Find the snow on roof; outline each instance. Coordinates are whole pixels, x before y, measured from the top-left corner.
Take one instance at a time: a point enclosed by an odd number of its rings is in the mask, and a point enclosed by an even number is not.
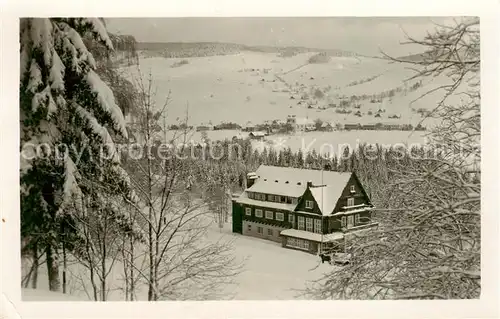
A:
[[[309,240],[317,242],[326,242],[343,239],[345,235],[341,232],[336,232],[329,234],[325,234],[323,235],[318,233],[314,233],[306,231],[294,229],[287,229],[280,232],[280,235]]]
[[[281,203],[266,201],[256,200],[248,198],[248,196],[247,192],[244,192],[241,196],[236,199],[235,200],[236,203],[268,208],[284,210],[292,211],[295,209],[296,205],[292,204]]]
[[[339,215],[349,215],[351,214],[363,212],[373,210],[373,207],[370,207],[366,206],[358,209],[350,210],[341,211],[334,214],[335,216]]]
[[[261,131],[257,131],[249,133],[254,136],[266,136],[266,133]]]
[[[297,168],[272,166],[266,165],[261,165],[255,172],[259,178],[282,182],[289,181],[290,184],[297,184],[298,181],[305,186],[308,181],[311,181],[315,185],[323,185],[342,184],[346,184],[352,174],[351,172],[339,172]]]
[[[276,180],[272,180],[264,178],[259,178],[255,184],[250,187],[247,191],[252,192],[262,193],[276,195],[280,195],[294,197],[300,197],[304,192],[306,188],[305,184],[300,185],[287,183],[283,180],[276,182]]]
[[[311,193],[316,201],[318,206],[324,215],[328,215],[332,213],[339,198],[340,198],[343,191],[349,179],[349,178],[345,179],[344,176],[342,180],[335,184],[330,184],[326,186],[320,187],[314,187],[310,188]]]
[[[301,196],[307,188],[307,182],[311,180],[313,187],[310,188],[311,192],[323,214],[328,215],[332,212],[335,206],[352,174],[349,172],[337,172],[295,168],[261,165],[256,172],[259,177],[255,184],[250,187],[248,191],[295,197]],[[315,187],[314,185],[325,185],[327,186]]]

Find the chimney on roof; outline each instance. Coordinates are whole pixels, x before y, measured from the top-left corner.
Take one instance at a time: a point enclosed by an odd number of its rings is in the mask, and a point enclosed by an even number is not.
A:
[[[253,185],[258,178],[258,177],[255,172],[252,172],[247,174],[247,180],[246,187],[249,188]]]
[[[312,181],[308,181],[307,184],[307,188],[311,188],[313,185],[312,186]]]

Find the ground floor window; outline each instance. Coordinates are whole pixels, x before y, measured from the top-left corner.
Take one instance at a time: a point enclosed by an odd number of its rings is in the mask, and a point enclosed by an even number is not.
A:
[[[314,222],[314,232],[317,233],[322,233],[322,228],[321,230],[322,223],[321,219],[315,219]]]
[[[300,216],[298,216],[298,230],[304,230],[304,227],[305,221],[304,217]]]
[[[287,240],[287,246],[290,247],[297,248],[305,250],[309,250],[309,244],[310,244],[308,240],[305,240],[296,238],[288,237]]]
[[[269,236],[273,236],[273,229],[268,228],[270,229],[268,229],[268,234]]]
[[[306,218],[306,231],[311,232],[313,232],[313,219],[311,218]]]
[[[263,234],[263,227],[257,227],[257,231],[259,234]]]

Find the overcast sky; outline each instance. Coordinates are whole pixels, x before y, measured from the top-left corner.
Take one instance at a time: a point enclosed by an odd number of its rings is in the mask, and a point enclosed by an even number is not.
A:
[[[435,27],[434,23],[451,23],[453,18],[434,17],[380,18],[364,17],[360,18],[350,17],[328,18],[318,17],[316,18],[119,18],[107,19],[108,31],[132,35],[140,42],[227,42],[251,45],[300,46],[329,49],[340,49],[368,55],[377,55],[380,48],[392,55],[403,55],[421,52],[418,47],[399,44],[405,40],[405,32],[416,38],[423,37],[427,31],[432,31]]]

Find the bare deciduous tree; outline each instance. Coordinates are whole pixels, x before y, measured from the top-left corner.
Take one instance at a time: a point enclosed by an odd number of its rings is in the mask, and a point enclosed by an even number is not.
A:
[[[387,196],[379,214],[380,228],[351,240],[347,249],[353,254],[350,265],[334,271],[311,285],[305,293],[314,298],[391,299],[439,299],[478,298],[480,294],[480,145],[479,39],[479,18],[463,19],[452,26],[440,26],[422,40],[409,39],[409,43],[416,43],[428,47],[426,53],[411,60],[390,58],[394,61],[413,65],[417,73],[414,78],[445,75],[452,81],[432,91],[444,91],[444,96],[427,116],[440,118],[440,123],[429,135],[433,141],[427,153],[415,160],[400,162],[393,170],[393,182],[386,186]],[[449,102],[456,96],[461,97],[461,102]]]
[[[187,125],[187,115],[179,135],[175,134],[167,140],[172,147],[164,147],[167,141],[165,120],[160,120],[165,116],[168,99],[162,107],[157,108],[154,101],[153,82],[151,76],[144,82],[139,69],[139,79],[138,84],[140,100],[135,134],[145,152],[144,156],[131,157],[127,160],[132,182],[143,204],[135,206],[138,224],[142,226],[147,238],[146,245],[135,246],[136,256],[144,256],[147,261],[145,269],[133,266],[137,274],[148,287],[148,300],[177,299],[204,299],[217,293],[216,287],[223,287],[231,282],[232,277],[238,273],[240,267],[235,262],[232,252],[232,242],[220,242],[208,236],[208,230],[213,222],[210,211],[202,200],[194,196],[190,189],[193,178],[186,156],[191,155],[191,150],[187,148],[190,131]]]

